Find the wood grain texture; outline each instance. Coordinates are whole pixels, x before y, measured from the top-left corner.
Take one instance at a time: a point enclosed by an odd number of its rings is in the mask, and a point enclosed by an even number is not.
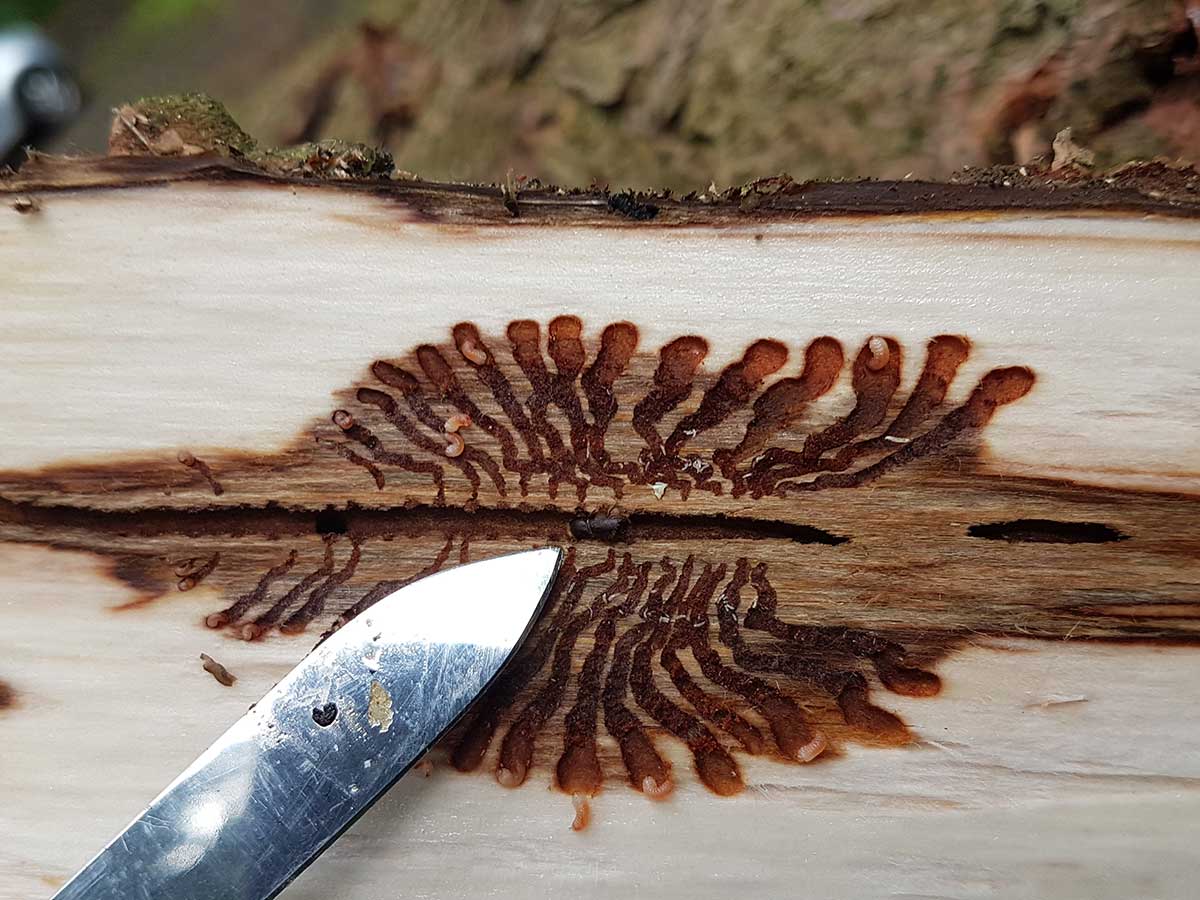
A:
[[[410,778],[291,890],[298,896],[371,897],[398,876],[417,892],[460,894],[481,883],[512,897],[537,884],[599,897],[627,893],[631,886],[678,896],[775,895],[803,883],[814,896],[1188,896],[1183,824],[1196,816],[1199,733],[1185,715],[1200,630],[1195,314],[1200,228],[1187,216],[1123,217],[1104,204],[947,215],[853,215],[804,221],[771,213],[603,228],[561,220],[533,230],[448,213],[376,191],[209,178],[149,186],[45,190],[36,214],[0,216],[0,260],[9,281],[0,319],[0,578],[4,585],[5,783],[14,829],[0,859],[17,896],[49,892],[40,879],[65,876],[305,651],[320,633],[422,570],[548,541],[573,547],[573,574],[527,648],[525,670],[437,753],[433,777]],[[581,539],[571,520],[602,512],[622,519],[618,542]],[[575,836],[565,792],[592,797],[592,826]],[[199,664],[204,651],[238,677],[225,688]],[[663,805],[647,802],[645,778],[676,790]],[[73,834],[69,851],[45,836],[47,817]],[[34,784],[55,786],[51,810],[34,800]]]

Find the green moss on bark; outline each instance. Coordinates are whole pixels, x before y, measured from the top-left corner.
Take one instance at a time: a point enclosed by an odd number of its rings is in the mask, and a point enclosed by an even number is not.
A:
[[[142,98],[135,103],[117,109],[110,135],[110,152],[114,155],[139,155],[162,156],[212,154],[239,157],[271,174],[329,179],[364,179],[389,177],[395,167],[389,152],[362,144],[336,140],[310,142],[283,148],[263,148],[237,124],[223,104],[204,94],[191,93]]]

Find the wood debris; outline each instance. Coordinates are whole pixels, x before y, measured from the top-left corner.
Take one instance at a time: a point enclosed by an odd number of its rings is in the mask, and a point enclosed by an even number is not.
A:
[[[204,670],[210,673],[217,682],[227,687],[232,687],[238,679],[224,666],[205,653],[201,653],[200,656]]]

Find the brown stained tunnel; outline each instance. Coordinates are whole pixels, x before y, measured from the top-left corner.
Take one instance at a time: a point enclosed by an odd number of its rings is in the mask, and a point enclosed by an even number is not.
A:
[[[973,346],[963,336],[935,335],[908,369],[900,341],[878,335],[849,350],[830,336],[797,347],[763,338],[719,370],[707,372],[708,341],[688,334],[647,352],[631,322],[611,323],[590,338],[578,318],[561,315],[548,325],[518,319],[499,336],[459,322],[442,344],[422,344],[393,359],[376,360],[290,448],[277,455],[193,454],[0,475],[0,539],[99,552],[147,604],[168,591],[199,591],[220,599],[197,623],[246,640],[327,633],[415,578],[470,559],[549,542],[569,547],[566,563],[546,610],[517,661],[446,745],[455,768],[489,770],[507,787],[544,771],[565,792],[586,798],[616,780],[659,799],[684,775],[663,750],[670,741],[687,752],[695,776],[718,795],[737,793],[746,783],[739,760],[760,754],[792,765],[831,755],[847,739],[894,746],[914,737],[878,696],[933,697],[940,690],[937,661],[980,635],[1091,639],[1193,639],[1193,622],[1161,617],[1152,622],[1098,614],[1081,626],[1078,610],[1123,576],[1080,572],[1079,596],[1057,598],[1042,585],[1069,561],[1054,535],[1066,534],[1073,552],[1089,553],[1092,536],[1125,531],[1098,522],[1099,509],[1171,525],[1196,506],[1153,495],[1101,496],[1083,488],[1007,480],[1004,514],[951,526],[940,508],[977,511],[994,501],[988,476],[971,474],[969,461],[998,409],[1029,394],[1035,374],[1018,364],[992,368],[973,386],[954,383]],[[1074,532],[1063,522],[1017,512],[1028,501],[1091,510]],[[1153,541],[1154,524],[1119,548],[1181,566],[1176,552]],[[1014,571],[1005,553],[1034,552],[1008,584],[994,573]],[[947,599],[943,571],[953,567],[961,589]],[[937,603],[921,580],[941,584]],[[869,552],[882,539],[888,553]]]

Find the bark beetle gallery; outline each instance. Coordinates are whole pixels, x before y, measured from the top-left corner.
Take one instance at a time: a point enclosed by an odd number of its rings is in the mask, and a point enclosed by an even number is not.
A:
[[[745,786],[739,756],[762,755],[792,764],[833,756],[846,740],[899,746],[913,739],[904,722],[875,702],[879,692],[930,698],[942,688],[934,666],[949,653],[985,636],[1086,640],[1195,640],[1189,621],[1172,614],[1171,578],[1188,564],[1170,537],[1196,510],[1178,497],[990,473],[978,437],[1002,406],[1020,401],[1035,388],[1035,373],[1010,361],[959,380],[977,350],[962,336],[933,336],[905,379],[904,346],[884,335],[851,349],[829,336],[792,346],[771,338],[752,342],[740,357],[706,373],[707,341],[688,334],[646,351],[633,324],[619,321],[586,338],[580,319],[562,315],[548,324],[514,320],[501,336],[459,322],[444,341],[373,363],[291,446],[271,455],[191,451],[0,475],[0,538],[100,553],[146,605],[169,591],[209,590],[224,599],[198,625],[249,641],[335,629],[405,583],[455,562],[545,543],[567,545],[567,561],[544,614],[516,662],[444,747],[456,769],[491,771],[502,785],[519,786],[534,770],[549,771],[586,820],[586,797],[619,780],[655,799],[670,793],[681,768],[668,757],[685,746],[698,780],[720,796]],[[1132,615],[1123,599],[1134,595],[1162,616]],[[1127,533],[1104,518],[1147,523],[1140,534]],[[1139,576],[1149,565],[1164,573],[1161,588]]]

